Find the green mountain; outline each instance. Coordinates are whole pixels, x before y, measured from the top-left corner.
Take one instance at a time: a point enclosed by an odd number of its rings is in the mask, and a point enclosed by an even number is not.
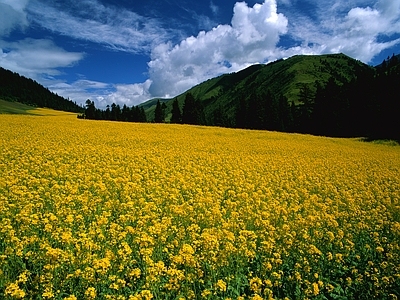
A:
[[[18,102],[27,105],[37,107],[44,107],[62,111],[75,112],[83,112],[84,109],[72,101],[64,98],[52,92],[35,81],[20,75],[19,74],[0,67],[0,99],[2,99],[11,102]]]
[[[334,54],[330,55],[299,55],[283,60],[283,59],[264,65],[253,65],[236,73],[226,74],[206,81],[190,89],[177,97],[181,110],[187,93],[191,93],[195,98],[201,102],[204,108],[205,119],[212,124],[211,120],[217,112],[222,111],[229,123],[234,124],[235,114],[241,100],[256,95],[264,95],[268,90],[271,94],[285,96],[289,103],[300,104],[300,91],[306,87],[312,93],[316,93],[317,83],[323,86],[331,79],[341,85],[355,79],[358,72],[373,72],[373,68],[343,54]],[[152,99],[140,105],[145,109],[148,120],[153,120],[155,107],[157,99]],[[173,99],[163,99],[167,106],[166,113],[166,122],[170,120]]]

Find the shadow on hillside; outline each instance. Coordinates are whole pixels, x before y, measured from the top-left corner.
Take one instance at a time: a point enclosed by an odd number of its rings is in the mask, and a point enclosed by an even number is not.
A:
[[[377,144],[381,144],[391,146],[400,146],[400,140],[391,139],[387,139],[369,138],[360,138],[360,141],[373,143]]]

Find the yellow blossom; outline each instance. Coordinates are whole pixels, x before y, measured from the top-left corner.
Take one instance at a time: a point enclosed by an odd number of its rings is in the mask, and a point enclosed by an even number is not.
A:
[[[21,299],[25,297],[25,292],[19,288],[18,284],[14,283],[12,283],[8,285],[5,290],[5,294],[6,296],[8,295],[12,297],[17,299]]]
[[[224,292],[226,291],[227,286],[225,282],[226,281],[220,280],[218,280],[216,284],[216,287],[219,291]]]
[[[73,114],[57,113],[57,116],[0,115],[0,239],[4,245],[0,250],[0,289],[6,298],[43,298],[135,300],[174,298],[188,299],[224,297],[233,299],[272,298],[274,293],[295,299],[296,295],[291,286],[297,285],[296,293],[308,298],[327,296],[335,291],[333,283],[351,287],[348,297],[364,294],[378,299],[395,298],[397,283],[400,277],[398,268],[400,223],[397,219],[400,195],[400,147],[374,143],[366,143],[356,139],[331,138],[263,131],[167,124],[144,124],[80,120]]]
[[[94,287],[90,287],[88,288],[87,288],[85,292],[85,296],[89,299],[95,299],[97,294],[96,289]]]

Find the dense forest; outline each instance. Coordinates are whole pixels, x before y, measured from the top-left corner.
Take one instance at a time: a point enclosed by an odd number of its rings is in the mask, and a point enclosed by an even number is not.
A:
[[[268,90],[263,94],[251,94],[243,99],[237,107],[235,126],[240,128],[263,129],[281,131],[307,133],[319,135],[341,137],[368,137],[373,139],[380,138],[400,140],[400,96],[398,92],[398,88],[400,81],[400,66],[398,57],[393,56],[374,70],[360,69],[353,80],[345,83],[339,83],[332,76],[325,85],[317,81],[313,90],[306,84],[301,86],[298,100],[298,104],[288,102],[284,95],[274,95]]]
[[[44,107],[62,111],[75,112],[81,112],[85,109],[75,102],[64,98],[52,92],[35,81],[20,75],[19,74],[0,67],[0,98],[7,101],[14,102],[18,102],[32,106],[39,107]]]

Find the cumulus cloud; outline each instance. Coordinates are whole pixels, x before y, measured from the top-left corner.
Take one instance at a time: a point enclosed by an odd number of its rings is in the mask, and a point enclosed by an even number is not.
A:
[[[152,96],[174,96],[207,79],[225,73],[237,71],[249,65],[256,63],[261,63],[298,54],[312,54],[335,53],[341,52],[367,63],[383,50],[400,43],[400,39],[389,37],[400,33],[400,0],[380,0],[375,3],[365,0],[357,0],[353,2],[337,0],[333,1],[310,1],[310,9],[315,15],[311,16],[287,10],[289,17],[277,12],[277,0],[267,0],[260,4],[255,4],[252,8],[244,2],[237,2],[234,7],[231,25],[219,25],[208,31],[202,31],[196,36],[192,36],[182,40],[179,44],[163,43],[153,48],[149,64],[149,72],[152,83],[149,90]],[[295,45],[287,45],[277,46],[283,34],[295,41]],[[279,0],[284,4],[297,3],[297,1]],[[385,41],[379,40],[382,36],[386,37]],[[352,7],[355,3],[360,5]]]
[[[234,6],[230,24],[216,25],[214,19],[188,11],[204,30],[194,36],[186,37],[180,29],[168,28],[156,20],[141,16],[131,11],[113,6],[104,6],[100,0],[69,1],[67,6],[64,2],[40,0],[0,0],[0,63],[4,67],[35,79],[42,83],[46,82],[48,87],[59,94],[82,103],[89,98],[96,102],[96,106],[102,108],[114,102],[119,104],[136,105],[153,97],[172,97],[207,79],[226,73],[237,71],[255,63],[262,63],[298,54],[344,53],[367,63],[382,51],[400,43],[400,0],[326,0],[309,0],[305,3],[297,0],[265,0],[252,6],[238,1]],[[23,29],[33,21],[37,26],[74,39],[87,41],[119,51],[149,55],[148,71],[149,79],[142,83],[128,84],[109,84],[84,79],[68,83],[56,79],[60,73],[59,68],[72,66],[84,58],[84,53],[69,52],[57,46],[51,40],[39,39],[26,39],[15,42],[1,41],[15,29]],[[219,8],[214,1],[210,0],[209,9],[215,19],[219,13]],[[277,2],[282,6],[278,12]]]
[[[398,21],[393,16],[391,12],[386,12],[377,8],[368,7],[364,8],[357,7],[350,10],[341,23],[337,24],[334,31],[335,34],[332,39],[326,41],[326,46],[329,51],[334,52],[344,52],[349,55],[363,61],[368,62],[377,54],[383,50],[399,42],[400,40],[394,40],[387,42],[381,42],[377,40],[380,35],[391,35],[392,33],[399,32],[399,28],[395,29],[396,25],[393,21]],[[397,12],[397,18],[399,15]]]
[[[28,24],[27,17],[25,10],[29,0],[0,0],[0,10],[1,14],[0,23],[0,37],[8,35],[12,30],[17,28],[21,29],[25,28]]]
[[[296,50],[313,54],[342,52],[368,64],[378,53],[399,43],[400,39],[390,38],[395,34],[400,34],[400,0],[383,0],[373,3],[361,0],[357,1],[360,6],[350,7],[354,3],[346,1],[319,1],[315,3],[316,7],[316,15],[315,19],[303,16],[297,16],[293,21],[289,23],[289,32],[292,37],[300,42],[301,46],[285,49],[285,53],[292,53]]]
[[[286,33],[288,21],[284,15],[277,13],[276,0],[267,0],[262,4],[255,4],[252,8],[242,1],[235,4],[231,25],[220,25],[207,32],[201,31],[196,37],[192,36],[185,39],[175,46],[170,43],[162,43],[154,48],[151,55],[152,59],[149,63],[149,71],[151,80],[150,93],[154,96],[169,96],[178,94],[198,83],[209,78],[223,73],[236,71],[251,64],[264,61],[274,51],[281,35]]]
[[[51,40],[41,39],[32,39],[28,38],[15,42],[0,41],[0,65],[4,68],[9,69],[31,78],[38,79],[43,76],[53,76],[61,74],[57,69],[61,67],[66,67],[71,66],[83,59],[84,55],[83,53],[73,52],[69,52],[55,45]]]
[[[151,96],[149,93],[149,88],[151,84],[151,80],[147,80],[143,83],[135,84],[119,84],[115,86],[116,90],[102,99],[104,103],[110,104],[111,103],[117,103],[121,105],[125,104],[130,107],[134,105],[137,105],[151,98]],[[103,103],[98,103],[101,105]]]

